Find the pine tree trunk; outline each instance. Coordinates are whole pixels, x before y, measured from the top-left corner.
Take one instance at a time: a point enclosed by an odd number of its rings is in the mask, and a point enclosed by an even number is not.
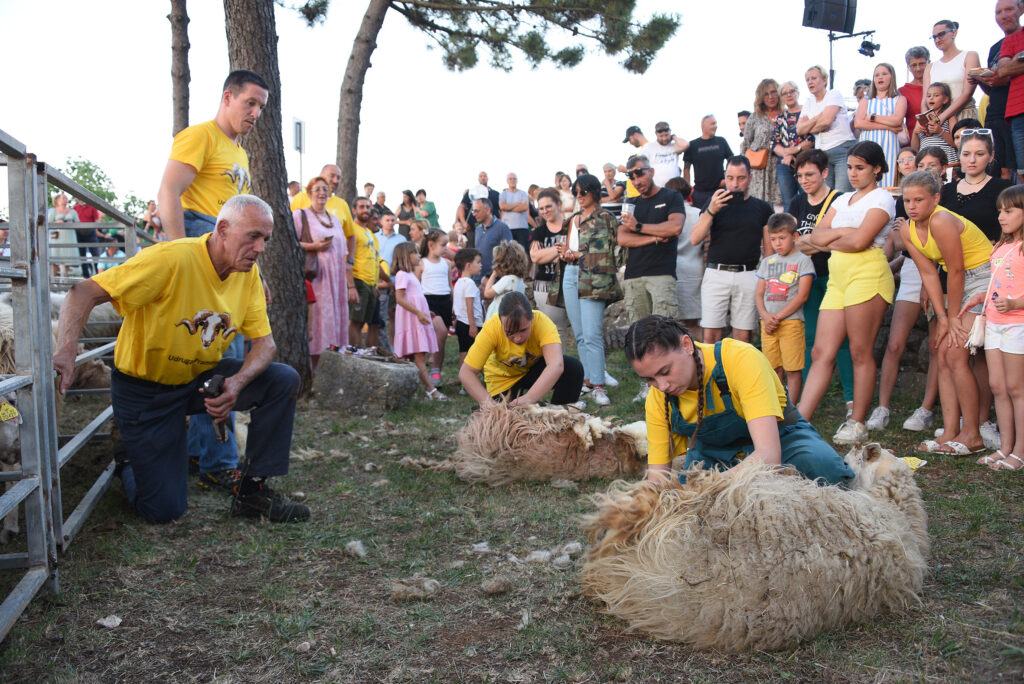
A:
[[[370,57],[377,46],[376,40],[391,0],[370,0],[352,49],[341,86],[337,146],[337,163],[341,170],[341,179],[336,194],[351,204],[357,195],[357,159],[361,104],[366,73],[370,66]]]
[[[308,340],[306,291],[302,274],[303,254],[296,235],[286,192],[287,178],[282,134],[281,87],[278,59],[274,0],[224,0],[225,21],[231,70],[248,69],[261,75],[270,87],[268,103],[255,127],[242,141],[250,159],[250,173],[253,193],[267,201],[274,208],[275,222],[274,231],[259,264],[272,295],[269,316],[278,350],[278,361],[291,365],[301,375],[306,391],[311,387]]]
[[[167,16],[172,28],[172,63],[171,67],[172,85],[172,102],[173,126],[172,135],[175,135],[189,125],[189,91],[190,75],[188,59],[188,53],[190,48],[187,29],[189,19],[186,9],[186,0],[171,0],[171,13]]]

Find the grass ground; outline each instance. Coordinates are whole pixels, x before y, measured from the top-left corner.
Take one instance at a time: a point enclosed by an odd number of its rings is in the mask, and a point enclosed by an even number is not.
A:
[[[189,513],[175,524],[153,527],[133,517],[116,482],[60,564],[62,594],[37,598],[0,647],[0,681],[155,681],[532,682],[805,680],[826,681],[1024,681],[1024,473],[992,473],[967,459],[935,458],[917,473],[930,519],[932,557],[921,604],[845,631],[825,634],[790,651],[728,656],[691,650],[623,632],[623,624],[580,595],[575,570],[520,562],[530,552],[582,540],[576,520],[586,507],[580,496],[606,487],[607,481],[583,483],[576,492],[539,483],[495,489],[465,485],[449,472],[419,472],[396,465],[403,455],[444,459],[455,447],[454,433],[465,421],[472,403],[449,386],[453,401],[441,405],[420,399],[383,419],[327,412],[308,402],[300,405],[293,448],[321,451],[293,464],[291,474],[277,484],[286,492],[303,491],[315,517],[304,525],[274,525],[228,518],[226,497],[191,487]],[[628,422],[641,417],[641,409],[630,401],[638,387],[620,352],[609,355],[610,370],[623,384],[609,393],[614,403],[598,412]],[[397,603],[390,599],[390,580],[418,575],[437,579],[442,587],[432,600]],[[908,454],[917,437],[898,428],[913,405],[897,405],[892,424],[878,439],[889,449]],[[86,474],[105,458],[101,445],[65,470],[65,480],[88,484]],[[815,423],[829,437],[841,420],[842,400],[834,393]],[[512,592],[485,596],[480,583],[499,574],[511,581]],[[99,628],[95,621],[113,613],[124,620],[116,629]],[[368,553],[362,559],[346,553],[345,544],[360,539]],[[19,576],[0,572],[0,590],[7,592]],[[473,545],[487,541],[491,553],[474,553]]]

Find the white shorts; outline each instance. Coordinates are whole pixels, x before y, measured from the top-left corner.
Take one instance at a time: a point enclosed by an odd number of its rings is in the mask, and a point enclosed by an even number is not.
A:
[[[702,310],[701,289],[704,274],[694,275],[689,274],[679,275],[677,269],[676,295],[679,311],[679,317],[685,320],[700,319]]]
[[[757,278],[756,271],[735,272],[708,268],[704,273],[701,288],[701,315],[700,327],[705,328],[722,328],[731,323],[732,328],[743,330],[753,330],[757,325],[757,310],[755,302]]]
[[[901,267],[900,274],[900,285],[896,296],[895,301],[905,301],[920,304],[920,296],[923,285],[923,283],[919,270],[911,257],[906,257]]]
[[[987,321],[984,348],[988,350],[998,350],[1005,353],[1014,354],[1024,354],[1024,324],[999,324]]]

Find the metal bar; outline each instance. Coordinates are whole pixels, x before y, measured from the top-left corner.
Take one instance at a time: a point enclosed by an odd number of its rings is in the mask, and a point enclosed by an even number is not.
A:
[[[35,477],[29,477],[20,481],[1,495],[0,496],[0,518],[6,515],[13,510],[23,501],[39,487],[39,479]]]
[[[46,181],[70,194],[76,198],[98,209],[125,226],[132,227],[136,224],[134,220],[104,200],[66,176],[56,168],[41,162],[39,165]]]
[[[110,394],[110,388],[90,388],[88,389],[69,389],[65,391],[65,394],[70,395],[82,395],[105,394]]]
[[[21,553],[13,553],[0,555],[0,570],[24,568],[28,567],[28,554],[23,552]]]
[[[112,417],[112,406],[108,406],[84,428],[78,433],[63,447],[58,451],[57,467],[62,468],[71,457],[86,444],[93,435],[97,433],[100,427]]]
[[[35,567],[29,570],[0,606],[0,642],[4,639],[29,603],[38,591],[49,579],[49,570],[45,567]]]
[[[92,359],[102,357],[114,350],[116,344],[114,341],[101,346],[78,355],[76,359],[76,366]]]
[[[27,149],[25,145],[0,129],[0,151],[7,155],[16,159],[23,159],[27,153]]]
[[[19,469],[14,471],[0,471],[0,482],[17,481],[21,480],[23,477],[23,471]]]
[[[60,547],[62,552],[66,552],[71,542],[81,529],[85,521],[94,509],[100,499],[110,486],[114,478],[115,463],[111,461],[73,511],[64,522],[63,531],[64,535]]]
[[[5,266],[0,266],[0,278],[24,279],[28,277],[26,270],[21,268],[13,268]]]
[[[30,385],[33,381],[32,375],[12,375],[10,376],[0,376],[4,379],[0,381],[0,395],[6,394]]]

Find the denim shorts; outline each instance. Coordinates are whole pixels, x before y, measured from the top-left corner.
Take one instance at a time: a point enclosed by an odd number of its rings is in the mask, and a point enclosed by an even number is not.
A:
[[[985,293],[988,289],[991,277],[991,272],[990,263],[986,262],[978,267],[965,271],[965,275],[964,292],[961,303],[961,307],[973,296],[980,293]],[[985,301],[978,304],[969,310],[969,313],[980,314],[984,311]]]

